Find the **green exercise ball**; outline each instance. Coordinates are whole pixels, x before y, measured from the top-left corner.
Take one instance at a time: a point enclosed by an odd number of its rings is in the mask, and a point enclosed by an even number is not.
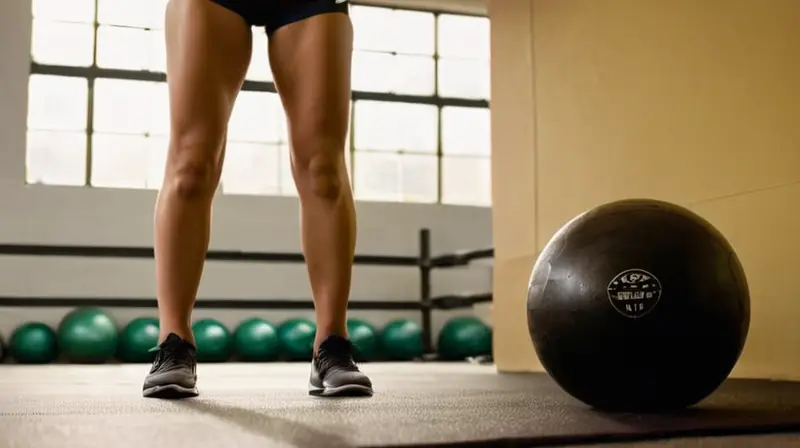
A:
[[[279,355],[279,343],[277,330],[272,324],[261,318],[252,318],[242,322],[237,328],[234,333],[233,340],[234,353],[241,361],[260,362],[275,361]]]
[[[143,363],[152,362],[155,355],[155,353],[150,350],[158,345],[159,329],[159,322],[157,318],[141,317],[131,321],[126,325],[121,334],[117,354],[117,358],[121,361],[127,363]]]
[[[230,358],[233,346],[232,337],[228,329],[221,323],[213,319],[203,319],[195,322],[192,328],[195,338],[198,362],[225,362]]]
[[[445,360],[462,360],[468,357],[479,356],[491,354],[492,348],[492,329],[475,317],[456,317],[449,320],[442,329],[439,335],[437,349],[441,358]]]
[[[399,319],[391,322],[386,325],[380,335],[380,344],[384,355],[391,360],[411,360],[422,357],[424,353],[424,349],[422,333],[422,327],[417,323],[411,320],[403,319]]]
[[[58,347],[57,336],[54,330],[45,324],[40,322],[29,322],[21,325],[13,332],[9,341],[9,348],[10,356],[14,358],[18,363],[27,364],[43,364],[52,362],[58,357]]]
[[[348,337],[353,344],[355,353],[356,360],[361,361],[368,361],[377,358],[379,354],[379,345],[377,333],[375,327],[365,321],[358,319],[347,319],[347,325]]]
[[[67,314],[59,324],[57,332],[58,346],[62,353],[70,362],[79,363],[103,363],[112,359],[117,349],[119,332],[116,322],[107,313],[97,308],[87,307],[76,309]]]
[[[316,333],[316,327],[315,323],[307,319],[298,318],[288,320],[282,323],[278,328],[278,334],[280,345],[280,352],[283,358],[290,361],[306,361],[311,360],[313,353],[313,346]]]

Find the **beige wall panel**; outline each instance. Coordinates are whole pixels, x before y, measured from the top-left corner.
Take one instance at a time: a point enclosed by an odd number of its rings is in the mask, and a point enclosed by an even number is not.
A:
[[[510,0],[490,3],[493,45],[493,186],[495,190],[494,233],[498,250],[495,268],[495,332],[496,360],[499,370],[537,370],[541,367],[531,354],[524,314],[524,291],[537,250],[530,250],[532,240],[540,250],[553,233],[570,218],[593,205],[626,197],[651,197],[688,205],[710,219],[732,240],[748,273],[753,297],[753,318],[749,342],[735,375],[775,378],[800,377],[800,284],[790,281],[800,275],[800,65],[800,3],[792,0],[709,0],[701,2],[689,0]],[[529,57],[533,59],[529,78],[521,79]]]

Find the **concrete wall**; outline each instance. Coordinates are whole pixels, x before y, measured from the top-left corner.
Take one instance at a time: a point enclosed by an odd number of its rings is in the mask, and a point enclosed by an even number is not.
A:
[[[740,256],[749,279],[752,296],[752,322],[748,342],[734,374],[738,376],[800,379],[800,285],[796,280],[800,272],[800,73],[800,3],[793,0],[750,1],[746,0],[495,0],[489,5],[492,28],[493,213],[496,254],[494,291],[495,355],[500,371],[541,370],[529,340],[524,310],[528,278],[535,259],[554,232],[569,219],[591,206],[625,197],[650,197],[684,204],[711,221],[728,237]]]
[[[152,246],[152,215],[155,193],[146,191],[30,186],[24,184],[27,92],[27,83],[30,60],[30,0],[0,2],[0,149],[0,243],[82,244]],[[357,252],[368,254],[409,255],[417,253],[417,230],[423,226],[432,229],[434,253],[491,245],[491,218],[489,208],[379,203],[358,203],[360,221]],[[152,262],[145,260],[106,260],[96,259],[0,257],[0,295],[17,296],[154,297]],[[298,206],[295,198],[219,196],[215,206],[212,248],[257,251],[299,251]],[[271,298],[308,300],[310,296],[304,267],[300,265],[276,265],[212,263],[207,266],[199,298]],[[354,274],[353,300],[409,300],[419,296],[419,274],[414,268],[357,267]],[[490,289],[491,273],[485,266],[434,274],[434,294],[468,291],[482,292]],[[55,324],[66,309],[0,308],[0,334],[7,335],[21,321],[33,319]],[[233,326],[244,317],[259,315],[277,321],[289,317],[309,315],[306,311],[200,311],[196,317],[212,315]],[[397,317],[420,318],[417,312],[357,311],[353,313],[378,325]],[[153,315],[155,310],[111,310],[121,323],[139,315]],[[436,313],[435,326],[454,313]]]

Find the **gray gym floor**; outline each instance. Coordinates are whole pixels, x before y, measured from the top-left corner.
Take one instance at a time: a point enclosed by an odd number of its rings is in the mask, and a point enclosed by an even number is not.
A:
[[[140,387],[147,365],[98,365],[0,366],[0,448],[65,448],[251,447],[426,446],[561,446],[603,442],[604,446],[691,447],[800,446],[800,383],[757,382],[729,382],[698,410],[665,416],[611,415],[592,411],[566,396],[544,375],[498,375],[492,366],[461,364],[378,364],[364,364],[362,368],[372,376],[377,390],[373,398],[323,399],[309,397],[306,392],[307,364],[206,364],[199,367],[201,397],[182,401],[161,401],[141,398]],[[734,438],[697,438],[703,435],[745,434]],[[664,442],[644,440],[678,436]]]

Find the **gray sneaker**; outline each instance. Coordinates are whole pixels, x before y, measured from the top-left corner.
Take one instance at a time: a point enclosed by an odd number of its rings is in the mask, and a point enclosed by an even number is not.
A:
[[[196,369],[197,364],[195,347],[172,332],[159,346],[153,349],[156,355],[149,373],[145,379],[143,387],[143,396],[150,398],[177,398],[194,397],[198,395],[196,384],[197,380]]]
[[[351,341],[338,336],[329,336],[320,346],[315,357],[312,362],[309,383],[309,395],[324,397],[351,396],[369,396],[373,395],[372,383],[368,376],[360,371],[353,358],[353,347]]]

